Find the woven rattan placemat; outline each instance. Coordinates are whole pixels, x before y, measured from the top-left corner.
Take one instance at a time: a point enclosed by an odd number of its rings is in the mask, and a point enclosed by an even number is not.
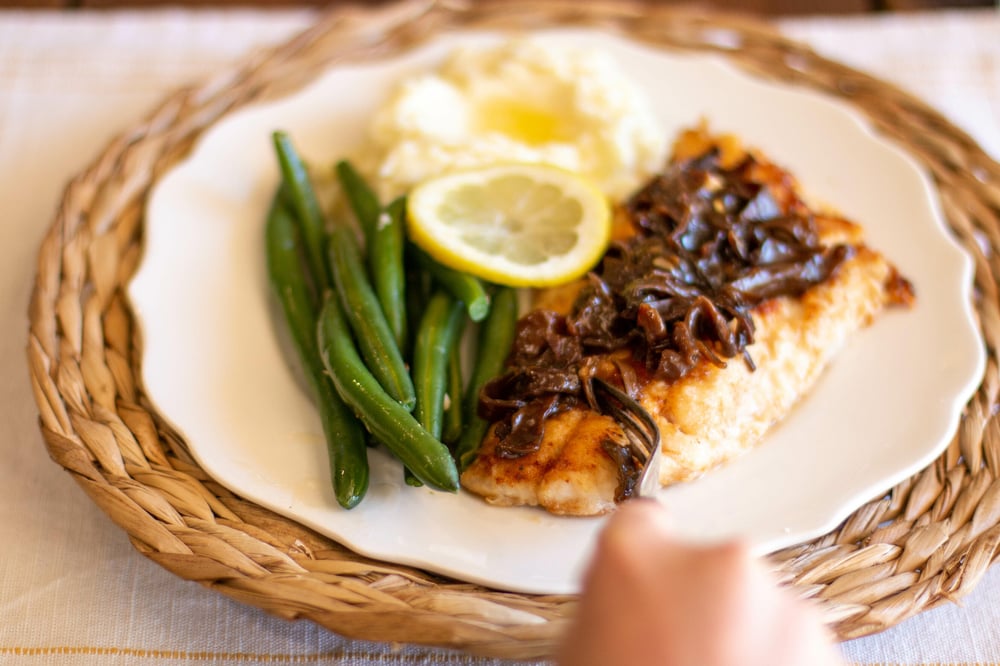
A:
[[[781,578],[803,595],[819,599],[827,620],[842,639],[883,630],[914,614],[970,592],[996,556],[1000,534],[1000,433],[995,415],[1000,381],[996,356],[999,328],[996,246],[1000,245],[1000,168],[972,140],[924,104],[885,83],[821,57],[753,20],[655,4],[534,0],[443,2],[413,0],[376,9],[337,8],[322,16],[314,26],[284,45],[249,56],[241,65],[201,85],[179,91],[115,141],[66,188],[59,212],[41,247],[30,310],[29,365],[42,429],[50,454],[130,538],[136,549],[178,575],[285,618],[307,618],[348,637],[455,647],[486,655],[527,658],[549,654],[575,599],[498,592],[397,565],[368,560],[299,525],[233,495],[209,478],[146,399],[139,372],[140,341],[123,292],[142,251],[144,204],[151,185],[186,153],[204,130],[234,108],[293,92],[336,63],[391,56],[443,31],[470,28],[526,29],[566,25],[598,27],[670,50],[714,53],[757,76],[820,91],[851,105],[931,172],[948,221],[976,263],[976,304],[989,357],[986,374],[946,452],[929,467],[855,511],[835,532],[770,556]]]

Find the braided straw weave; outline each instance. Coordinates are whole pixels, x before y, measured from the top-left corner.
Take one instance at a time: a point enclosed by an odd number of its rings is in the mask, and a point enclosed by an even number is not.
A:
[[[671,50],[713,52],[757,76],[818,90],[851,104],[868,117],[877,131],[897,142],[933,174],[948,222],[976,262],[976,305],[989,355],[987,372],[946,452],[927,468],[854,512],[834,533],[771,555],[771,562],[784,582],[819,602],[827,620],[842,639],[881,631],[919,612],[970,592],[997,554],[1000,529],[1000,430],[997,419],[1000,257],[988,250],[1000,246],[1000,168],[975,143],[924,104],[878,80],[820,57],[753,20],[661,5],[541,0],[442,2],[412,0],[376,9],[334,8],[311,28],[282,46],[250,56],[241,65],[206,83],[172,94],[151,116],[112,142],[92,165],[69,184],[55,220],[41,248],[32,300],[27,354],[44,437],[51,456],[129,536],[135,548],[173,573],[285,618],[306,618],[348,637],[455,647],[486,655],[522,658],[548,656],[574,604],[573,597],[512,594],[445,579],[411,568],[365,559],[301,526],[239,498],[218,485],[193,461],[184,443],[152,409],[143,391],[139,372],[140,344],[123,290],[141,256],[144,202],[152,184],[185,154],[202,131],[229,112],[248,103],[291,93],[335,63],[391,56],[442,31],[467,28],[528,29],[572,24],[602,28]]]

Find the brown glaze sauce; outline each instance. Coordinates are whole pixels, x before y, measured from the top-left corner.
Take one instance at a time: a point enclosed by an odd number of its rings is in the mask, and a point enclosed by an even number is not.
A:
[[[585,376],[596,371],[634,397],[652,377],[670,382],[680,379],[704,361],[721,367],[735,357],[753,367],[747,348],[755,339],[751,310],[776,297],[801,295],[807,289],[830,278],[855,249],[849,244],[821,244],[815,220],[806,205],[797,197],[789,174],[729,145],[714,142],[703,153],[675,160],[631,197],[622,207],[636,233],[613,242],[566,314],[537,309],[521,318],[504,374],[487,384],[480,396],[479,415],[496,424],[497,454],[512,459],[536,451],[542,439],[546,417],[585,401]],[[618,451],[608,452],[626,477],[635,475],[635,466]],[[910,287],[899,277],[901,293]]]

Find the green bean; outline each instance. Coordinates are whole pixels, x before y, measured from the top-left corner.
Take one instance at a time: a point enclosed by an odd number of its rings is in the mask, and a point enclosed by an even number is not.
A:
[[[490,307],[490,300],[482,282],[475,277],[447,267],[437,262],[425,252],[411,243],[411,249],[419,264],[456,298],[464,303],[470,319],[476,322],[482,321],[488,314]]]
[[[325,232],[325,220],[306,167],[287,134],[282,131],[275,131],[272,136],[280,167],[286,196],[291,202],[301,228],[312,277],[317,293],[321,293],[331,285],[329,270],[324,256],[323,247]]]
[[[449,353],[447,372],[447,384],[448,406],[444,413],[444,425],[441,440],[448,444],[452,444],[460,438],[463,430],[463,399],[464,385],[462,373],[461,350],[461,340],[462,336],[460,331]]]
[[[317,332],[322,360],[339,393],[378,441],[386,445],[417,478],[433,488],[454,492],[459,488],[457,470],[447,448],[416,422],[411,414],[385,392],[365,366],[359,355],[338,299],[328,297],[320,314]]]
[[[461,437],[455,447],[455,456],[460,469],[464,470],[474,460],[481,442],[486,433],[489,424],[478,416],[476,412],[480,393],[484,385],[491,379],[501,374],[514,339],[518,307],[516,289],[501,287],[494,294],[489,317],[481,324],[478,344],[477,357],[464,400],[465,426]]]
[[[404,261],[404,269],[406,280],[406,294],[407,326],[410,331],[416,331],[419,326],[420,320],[431,294],[432,282],[430,275],[420,267],[412,260]],[[408,357],[412,359],[412,339],[408,353]]]
[[[406,282],[406,289],[405,296],[407,319],[407,326],[409,330],[418,330],[421,317],[431,296],[432,282],[430,275],[420,268],[412,261],[404,261],[404,271]],[[404,469],[404,481],[411,486],[418,487],[422,484],[409,469]],[[408,354],[412,359],[412,348]]]
[[[439,290],[431,298],[426,308],[415,338],[413,358],[413,375],[417,401],[414,413],[418,422],[436,439],[440,439],[443,425],[443,400],[447,385],[446,368],[451,350],[454,345],[464,315],[462,304],[444,290]]]
[[[398,198],[383,210],[373,190],[349,162],[342,160],[334,167],[339,180],[366,240],[369,272],[373,286],[398,347],[402,350],[406,348],[407,324],[405,301],[405,278],[403,264],[405,198]]]
[[[420,320],[430,298],[432,287],[432,280],[429,274],[416,265],[416,261],[404,261],[404,270],[406,281],[406,290],[405,294],[407,318],[407,328],[413,332],[419,328]],[[404,479],[407,484],[413,486],[418,486],[422,485],[409,469],[404,469]],[[413,351],[411,347],[408,351],[408,357],[412,360]]]
[[[329,256],[337,294],[357,341],[358,346],[367,366],[388,394],[409,410],[414,409],[415,397],[413,383],[385,316],[365,272],[358,243],[351,229],[342,225],[333,227],[330,235]]]
[[[287,210],[276,200],[269,214],[266,227],[266,245],[268,272],[272,287],[281,305],[298,357],[306,375],[318,406],[328,450],[329,463],[335,495],[339,504],[348,509],[357,505],[365,495],[369,481],[369,472],[364,435],[359,423],[337,394],[325,372],[319,356],[315,333],[316,325],[316,310],[312,303],[303,265],[300,260],[301,238],[295,221]]]
[[[372,240],[379,225],[379,217],[382,211],[376,195],[364,179],[349,162],[342,160],[337,163],[335,168],[338,178],[351,206],[367,244],[371,245]]]
[[[389,204],[380,215],[368,247],[368,267],[374,289],[399,349],[404,350],[407,344],[406,278],[404,270],[404,231],[405,199],[400,197]]]

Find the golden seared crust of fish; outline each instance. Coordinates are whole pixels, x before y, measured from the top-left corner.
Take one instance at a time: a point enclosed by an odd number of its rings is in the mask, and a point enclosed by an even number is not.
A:
[[[638,400],[660,426],[662,454],[660,481],[664,485],[689,480],[751,449],[774,423],[779,422],[810,389],[822,372],[855,332],[869,324],[882,308],[894,300],[895,269],[879,254],[860,245],[853,257],[844,262],[831,279],[808,290],[799,298],[782,297],[766,301],[751,311],[756,327],[755,342],[747,348],[757,367],[752,372],[741,358],[730,359],[724,368],[705,362],[681,379],[672,383],[655,379],[644,384]],[[461,476],[463,486],[493,504],[539,506],[559,515],[597,515],[613,510],[618,479],[615,465],[601,447],[607,437],[621,441],[625,436],[614,419],[577,406],[548,419],[540,450],[512,460],[496,455],[496,439],[491,429],[476,460]],[[849,222],[828,217],[818,222],[823,238],[836,242],[858,242],[861,229]],[[543,293],[539,300],[547,307],[562,308],[572,302],[573,287]]]
[[[598,515],[612,510],[618,480],[616,471],[610,459],[602,452],[601,445],[605,438],[619,439],[624,436],[619,425],[611,418],[583,408],[573,408],[556,414],[548,419],[541,445],[536,452],[517,458],[501,458],[496,451],[497,440],[492,430],[488,434],[475,461],[462,475],[462,484],[468,490],[480,495],[489,503],[506,506],[525,505],[542,507],[553,513],[568,515]]]

